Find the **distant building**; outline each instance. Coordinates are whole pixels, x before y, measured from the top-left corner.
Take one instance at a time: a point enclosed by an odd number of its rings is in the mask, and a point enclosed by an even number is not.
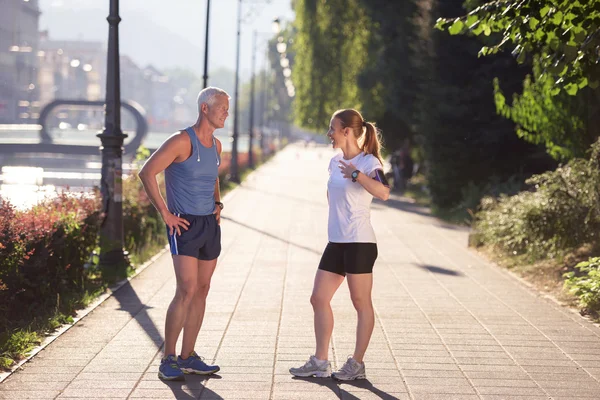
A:
[[[106,47],[102,42],[63,40],[50,40],[47,32],[40,32],[39,68],[38,75],[40,94],[39,101],[41,108],[55,99],[74,100],[104,100],[106,76]],[[72,125],[83,124],[99,130],[102,126],[102,110],[71,110],[66,109],[53,117],[51,126],[63,122]]]
[[[30,123],[38,117],[33,110],[38,97],[39,90],[37,86],[38,47],[39,38],[38,34],[39,18],[40,12],[37,0],[3,0],[1,4],[2,10],[0,14],[0,123]]]
[[[64,99],[102,100],[105,86],[106,66],[106,48],[103,43],[90,41],[76,41],[48,40],[48,32],[40,32],[40,60],[39,81],[41,90],[40,102],[44,105],[57,98]]]

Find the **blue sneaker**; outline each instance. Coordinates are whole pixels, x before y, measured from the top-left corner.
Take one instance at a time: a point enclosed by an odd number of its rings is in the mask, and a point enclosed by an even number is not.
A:
[[[170,381],[176,381],[185,380],[184,373],[180,368],[174,355],[169,355],[161,360],[158,375],[160,379]]]
[[[214,365],[208,365],[204,362],[202,357],[198,356],[196,352],[192,351],[187,359],[182,359],[180,355],[177,360],[179,367],[183,373],[188,374],[195,374],[206,375],[213,374],[219,371],[221,367]]]

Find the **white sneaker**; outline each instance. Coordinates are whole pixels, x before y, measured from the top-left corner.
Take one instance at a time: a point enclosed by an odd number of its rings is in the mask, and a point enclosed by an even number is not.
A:
[[[309,377],[326,378],[331,376],[331,365],[329,361],[319,360],[314,356],[310,356],[309,360],[302,366],[297,368],[290,368],[289,371],[292,375],[299,377]]]
[[[332,378],[339,381],[347,381],[359,379],[366,379],[365,366],[364,362],[359,363],[351,357],[349,357],[346,362],[341,368],[340,370],[332,374]]]

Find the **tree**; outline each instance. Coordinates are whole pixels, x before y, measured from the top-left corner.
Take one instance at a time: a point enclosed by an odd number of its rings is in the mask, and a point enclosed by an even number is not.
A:
[[[440,18],[436,26],[441,29],[446,28],[451,35],[470,33],[476,36],[498,34],[498,42],[494,45],[481,47],[480,55],[495,54],[511,45],[516,45],[511,53],[522,63],[526,61],[528,54],[537,57],[541,67],[541,75],[549,74],[558,78],[551,94],[558,94],[561,89],[574,96],[580,89],[588,85],[596,89],[600,84],[600,64],[599,60],[600,42],[600,0],[513,0],[503,1],[495,0],[477,7],[465,16],[452,19]]]
[[[497,79],[494,84],[498,112],[517,123],[517,135],[532,143],[544,144],[549,154],[559,161],[582,155],[600,133],[600,95],[597,89],[600,76],[600,0],[579,1],[553,0],[496,1],[478,5],[478,0],[469,0],[465,3],[473,10],[463,17],[439,19],[436,27],[446,29],[452,34],[469,34],[486,37],[486,42],[491,43],[482,47],[478,54],[484,56],[496,54],[511,45],[517,46],[511,51],[519,63],[533,62],[533,76],[526,77],[522,93],[514,95],[512,105],[508,103]]]
[[[295,26],[297,33],[294,43],[297,57],[293,73],[293,78],[296,89],[296,97],[294,103],[295,120],[298,125],[309,128],[322,130],[327,126],[332,113],[337,109],[351,107],[360,109],[362,104],[356,82],[359,74],[368,60],[367,44],[371,30],[367,18],[359,0],[297,0],[294,5],[296,15]]]

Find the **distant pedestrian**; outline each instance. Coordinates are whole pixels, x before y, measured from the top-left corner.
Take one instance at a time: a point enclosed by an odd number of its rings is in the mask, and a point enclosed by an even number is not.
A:
[[[390,189],[384,174],[380,152],[381,147],[374,123],[366,122],[358,111],[350,109],[336,111],[331,118],[328,135],[334,148],[343,150],[330,160],[327,193],[329,205],[328,243],[324,251],[317,271],[310,301],[313,307],[316,344],[316,351],[303,366],[289,369],[291,374],[301,377],[331,377],[342,381],[366,378],[365,367],[363,360],[374,328],[374,311],[371,298],[373,279],[372,270],[378,254],[375,234],[370,221],[370,206],[373,196],[383,200],[388,200]],[[331,366],[328,360],[328,351],[334,323],[333,314],[330,303],[333,296],[347,275],[351,299],[358,315],[355,350],[338,372],[331,373]]]
[[[184,380],[184,373],[211,374],[220,370],[217,365],[207,365],[194,349],[203,320],[210,283],[221,251],[220,213],[224,205],[220,201],[218,170],[222,145],[213,133],[216,129],[223,128],[229,109],[229,95],[221,89],[209,87],[200,92],[197,100],[199,116],[195,124],[169,137],[149,159],[140,171],[139,176],[150,199],[161,215],[167,227],[177,285],[175,295],[167,311],[165,330],[165,347],[158,374],[163,380]],[[156,178],[161,171],[165,172],[167,203],[161,196]],[[183,341],[180,356],[176,355],[176,343],[183,329]]]

